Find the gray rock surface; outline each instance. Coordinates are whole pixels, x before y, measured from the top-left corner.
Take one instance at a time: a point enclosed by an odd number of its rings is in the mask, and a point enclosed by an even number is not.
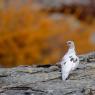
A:
[[[95,52],[84,55],[80,55],[80,64],[78,68],[75,71],[71,72],[71,73],[68,80],[64,81],[61,80],[61,76],[60,67],[56,66],[58,65],[51,66],[51,65],[46,67],[44,66],[40,67],[34,66],[36,67],[26,66],[21,66],[13,68],[0,68],[0,95],[95,95],[95,61],[91,61],[92,59],[94,60],[95,56]],[[90,61],[88,61],[89,58]]]

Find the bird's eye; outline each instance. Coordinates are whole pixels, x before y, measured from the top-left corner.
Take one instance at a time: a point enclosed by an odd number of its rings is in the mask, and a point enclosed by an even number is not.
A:
[[[68,42],[68,44],[71,44],[71,42]]]

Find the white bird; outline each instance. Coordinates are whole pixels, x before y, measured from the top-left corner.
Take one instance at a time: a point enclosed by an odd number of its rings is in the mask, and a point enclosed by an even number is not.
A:
[[[73,41],[67,41],[67,46],[69,47],[68,51],[64,56],[62,59],[61,63],[60,61],[62,73],[62,80],[66,80],[68,77],[71,71],[75,70],[78,66],[79,62],[79,59],[76,54],[75,50],[75,46]]]

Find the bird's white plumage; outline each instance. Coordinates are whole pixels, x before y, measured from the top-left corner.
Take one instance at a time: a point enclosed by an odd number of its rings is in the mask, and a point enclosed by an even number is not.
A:
[[[62,75],[62,80],[66,80],[68,77],[71,71],[76,69],[79,63],[79,59],[76,55],[74,43],[73,41],[68,41],[67,44],[69,47],[68,52],[66,53],[62,59],[63,60],[59,63],[61,63]]]

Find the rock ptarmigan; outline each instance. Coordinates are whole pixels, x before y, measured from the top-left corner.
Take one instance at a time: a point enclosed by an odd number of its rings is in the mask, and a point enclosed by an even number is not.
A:
[[[72,41],[67,41],[67,46],[69,47],[68,51],[64,56],[62,59],[61,63],[60,61],[62,72],[62,80],[66,80],[68,77],[71,71],[75,70],[78,66],[79,62],[79,59],[76,55],[74,42]]]

